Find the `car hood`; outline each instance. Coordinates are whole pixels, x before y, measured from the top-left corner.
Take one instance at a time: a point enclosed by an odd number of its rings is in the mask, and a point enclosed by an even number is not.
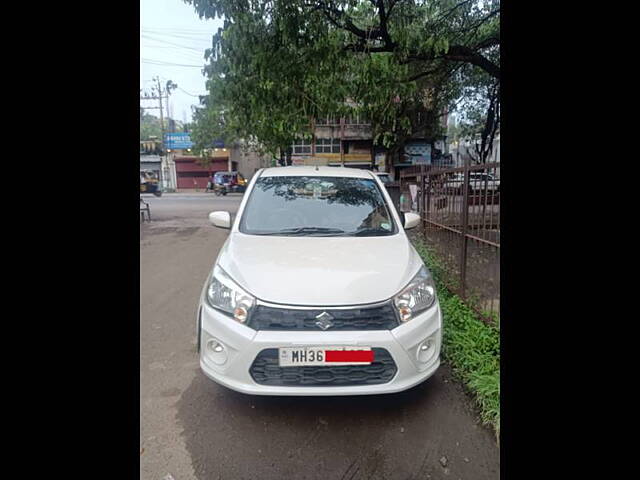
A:
[[[284,237],[247,235],[235,232],[230,234],[218,257],[218,263],[237,283],[259,299],[270,302],[295,305],[322,306],[334,306],[373,303],[391,298],[406,286],[422,265],[422,261],[404,234],[381,237]]]

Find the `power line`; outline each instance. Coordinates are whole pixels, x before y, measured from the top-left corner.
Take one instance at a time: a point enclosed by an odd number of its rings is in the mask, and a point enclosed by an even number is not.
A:
[[[213,34],[212,33],[202,34],[190,34],[172,33],[160,32],[152,30],[145,30],[141,30],[142,34],[148,34],[165,37],[182,39],[200,42],[209,42]]]
[[[193,50],[199,52],[204,53],[204,49],[191,47],[181,44],[179,44],[165,40],[153,38],[147,35],[143,34],[142,33],[142,38],[145,38],[149,40],[159,42],[189,50]]]
[[[213,29],[202,30],[186,28],[180,28],[170,27],[166,28],[160,27],[150,28],[144,26],[140,29],[148,31],[155,31],[163,33],[167,32],[168,33],[175,33],[194,34],[211,35]]]
[[[203,95],[205,94],[201,95],[194,95],[186,91],[180,87],[176,87],[180,90],[188,95],[195,97],[205,96]]]
[[[158,52],[164,59],[158,61],[166,61],[173,62],[176,60],[188,60],[194,62],[205,62],[204,55],[195,54],[197,53],[175,50],[167,52],[166,50],[161,50],[163,51]],[[149,47],[149,51],[156,48],[164,48],[162,47],[157,47]],[[163,47],[166,48],[175,48],[173,47]]]
[[[200,65],[179,64],[177,63],[167,62],[159,60],[153,59],[146,59],[141,57],[141,59],[142,63],[153,64],[151,65],[170,66],[195,67],[200,68],[204,68],[204,64]]]

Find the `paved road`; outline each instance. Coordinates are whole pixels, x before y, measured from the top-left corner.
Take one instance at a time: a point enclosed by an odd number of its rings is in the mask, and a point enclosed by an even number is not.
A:
[[[441,367],[435,376],[420,386],[400,394],[372,397],[301,398],[297,397],[250,397],[228,390],[208,380],[199,370],[195,347],[195,311],[200,289],[228,232],[209,226],[207,216],[210,211],[222,209],[236,212],[240,196],[217,197],[203,194],[165,194],[161,198],[149,197],[153,222],[141,226],[140,383],[140,467],[142,480],[161,480],[170,475],[174,480],[291,479],[446,479],[479,480],[499,478],[499,449],[491,432],[480,425],[470,401],[459,385],[452,380],[448,366]],[[439,461],[446,456],[446,468]]]

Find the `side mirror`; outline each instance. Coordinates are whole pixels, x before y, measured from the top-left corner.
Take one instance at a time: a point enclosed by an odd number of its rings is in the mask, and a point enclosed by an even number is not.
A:
[[[217,211],[209,213],[209,220],[212,224],[214,226],[227,229],[231,228],[231,217],[229,212],[225,211]]]
[[[411,212],[405,212],[404,217],[404,226],[405,230],[408,230],[414,228],[419,224],[421,219],[419,215],[415,213]]]

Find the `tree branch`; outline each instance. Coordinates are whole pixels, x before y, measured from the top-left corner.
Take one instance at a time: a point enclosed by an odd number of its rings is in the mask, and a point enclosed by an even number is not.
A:
[[[380,21],[380,33],[384,41],[386,46],[393,48],[395,47],[394,42],[392,41],[388,32],[387,23],[387,16],[384,5],[384,0],[377,0],[378,10]]]
[[[393,0],[391,1],[390,2],[389,7],[387,11],[387,18],[388,20],[391,16],[391,13],[394,7],[398,2],[398,0]]]
[[[351,19],[347,18],[345,20],[344,12],[323,2],[320,1],[319,8],[331,23],[338,28],[348,30],[359,38],[366,39],[369,37],[367,31],[361,29],[354,24]],[[338,23],[338,18],[344,21],[344,24]],[[331,16],[331,14],[335,15],[335,18]]]
[[[488,37],[476,44],[475,49],[477,50],[487,48],[493,46],[500,45],[500,37],[499,32],[497,35]]]
[[[492,62],[487,58],[468,47],[460,45],[456,45],[450,47],[447,53],[442,57],[448,60],[455,61],[460,61],[472,64],[480,68],[493,77],[499,79],[500,77],[500,67]]]

